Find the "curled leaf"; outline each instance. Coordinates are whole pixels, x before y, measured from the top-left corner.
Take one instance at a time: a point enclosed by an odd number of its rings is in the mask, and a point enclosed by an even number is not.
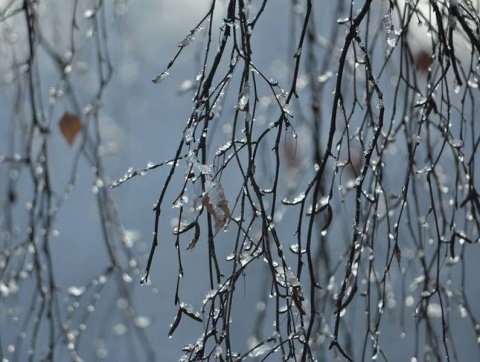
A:
[[[299,311],[301,315],[305,315],[306,313],[303,307],[302,303],[304,300],[303,292],[302,291],[300,286],[295,286],[292,288],[292,292],[293,300],[295,305]]]
[[[195,229],[195,233],[193,238],[187,247],[187,251],[189,251],[193,250],[199,238],[200,234],[200,227],[197,221],[194,222]]]
[[[215,235],[226,225],[230,218],[230,211],[228,207],[228,201],[226,200],[223,188],[220,183],[212,182],[210,181],[206,188],[208,191],[205,192],[202,201],[203,205],[206,207],[208,212],[214,217],[215,223]]]
[[[203,322],[200,316],[197,312],[193,311],[193,309],[191,308],[181,308],[182,312],[188,316],[196,321],[201,323]]]
[[[329,204],[330,198],[329,196],[325,196],[321,198],[320,198],[318,202],[316,203],[314,209],[311,205],[311,208],[310,206],[306,214],[308,216],[316,215],[326,209]]]
[[[327,212],[326,219],[324,224],[322,227],[322,231],[325,231],[329,226],[330,225],[333,218],[333,214],[332,209],[329,203],[326,208]]]
[[[171,337],[178,326],[181,320],[182,314],[182,309],[179,309],[176,315],[168,333],[168,337]]]

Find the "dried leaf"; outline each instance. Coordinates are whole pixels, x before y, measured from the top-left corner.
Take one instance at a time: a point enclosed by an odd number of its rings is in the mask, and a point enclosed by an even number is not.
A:
[[[330,205],[331,204],[327,204],[327,214],[325,222],[323,226],[322,227],[322,231],[324,231],[328,228],[331,223],[333,218],[333,214],[332,209]]]
[[[397,262],[397,263],[400,269],[401,259],[401,249],[399,248],[397,244],[395,244],[394,249],[394,254],[396,258]]]
[[[432,55],[431,52],[425,49],[422,49],[419,53],[414,55],[414,60],[418,68],[421,72],[428,72],[428,70],[433,61]]]
[[[214,217],[215,223],[215,235],[226,225],[229,220],[231,215],[228,206],[228,202],[225,197],[224,193],[223,188],[220,183],[214,183],[204,195],[202,201],[203,205],[206,207],[208,212]]]
[[[203,321],[199,315],[199,314],[188,308],[181,308],[182,312],[191,318],[198,322],[202,323]]]
[[[299,311],[301,315],[305,315],[306,313],[303,307],[302,303],[304,300],[303,292],[302,291],[300,286],[296,286],[292,288],[292,292],[293,300],[295,305]]]
[[[168,333],[168,337],[171,337],[178,326],[181,320],[182,314],[182,309],[179,309],[176,315]]]
[[[189,251],[193,250],[196,244],[199,239],[200,235],[200,227],[198,223],[198,222],[195,221],[195,233],[193,238],[187,247],[187,251]]]
[[[77,135],[82,127],[82,122],[77,116],[67,112],[62,117],[59,122],[60,131],[69,145],[72,145]]]
[[[453,233],[449,242],[450,247],[450,251],[451,257],[453,260],[455,257],[455,233]]]
[[[321,213],[319,212],[323,212],[329,205],[330,198],[329,196],[325,196],[321,198],[320,198],[318,202],[315,204],[315,208],[313,209],[312,205],[307,211],[306,215],[309,216],[315,215]]]

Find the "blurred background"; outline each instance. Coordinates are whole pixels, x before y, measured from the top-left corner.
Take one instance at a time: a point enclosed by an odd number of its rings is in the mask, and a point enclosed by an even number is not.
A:
[[[73,2],[0,0],[0,355],[4,361],[45,360],[171,361],[196,359],[201,345],[206,359],[331,360],[475,360],[480,351],[478,265],[478,197],[476,193],[478,81],[478,5],[461,1],[456,14],[453,2],[439,1],[436,9],[426,1],[361,2],[339,1],[213,1],[208,0],[78,1]],[[176,232],[198,220],[200,238],[188,252],[193,232]],[[228,27],[231,31],[226,53],[216,69],[215,61]],[[228,202],[229,216],[222,220],[222,201]],[[159,240],[153,256],[150,247],[155,236]],[[214,78],[210,87],[205,86],[209,73]]]

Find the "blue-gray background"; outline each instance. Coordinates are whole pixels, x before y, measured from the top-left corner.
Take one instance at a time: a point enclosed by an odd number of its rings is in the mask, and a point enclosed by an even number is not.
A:
[[[172,157],[180,139],[192,106],[192,93],[178,94],[177,89],[185,81],[193,81],[199,70],[199,62],[195,60],[203,50],[203,32],[198,33],[198,41],[186,48],[171,70],[169,75],[158,87],[150,81],[161,73],[176,51],[178,42],[185,37],[207,10],[210,1],[190,0],[144,0],[128,3],[128,11],[115,20],[113,7],[107,4],[106,11],[110,50],[115,73],[103,97],[100,122],[102,128],[104,151],[103,159],[109,180],[119,179],[129,167],[142,168],[150,161],[159,163]],[[54,227],[59,233],[52,240],[52,250],[57,281],[60,288],[83,285],[102,272],[107,260],[106,250],[102,242],[96,202],[92,189],[92,175],[90,166],[80,161],[75,188],[58,213]],[[177,271],[176,253],[171,232],[175,211],[164,207],[161,220],[160,244],[155,256],[150,285],[139,287],[136,279],[131,282],[136,310],[139,316],[148,318],[147,336],[160,361],[178,360],[183,344],[194,342],[202,331],[202,326],[195,327],[194,321],[180,326],[172,338],[167,338],[168,327],[177,310],[173,303]],[[154,217],[152,210],[166,177],[168,168],[160,168],[129,181],[110,191],[119,210],[119,217],[144,258],[139,261],[145,263],[151,240]],[[290,25],[292,7],[289,1],[275,0],[268,2],[266,11],[256,30],[253,46],[256,63],[271,77],[287,83],[292,62]],[[181,290],[182,300],[191,304],[198,310],[208,289],[207,250],[202,239],[194,252],[184,255],[185,281]],[[237,314],[233,316],[233,329],[246,350],[248,336],[252,333],[256,312],[252,311],[264,287],[263,278],[252,273],[245,281],[245,290],[238,290]],[[71,165],[78,142],[70,148],[54,126],[50,138],[50,162],[53,187],[61,190],[68,181]],[[382,329],[382,344],[397,361],[410,360],[412,337],[401,340],[398,316],[393,313],[386,318],[390,326]],[[330,15],[336,7],[335,1],[324,1],[316,8],[315,19],[319,32],[327,35],[336,19]],[[0,115],[0,155],[8,154],[8,136],[11,113],[3,111]],[[478,348],[471,342],[474,337],[469,333],[464,339],[457,340],[459,350],[465,360],[473,360],[478,354]],[[117,344],[107,345],[106,360],[127,360],[123,338],[119,335]],[[79,72],[79,89],[85,88],[85,94],[95,81],[87,69],[87,74]],[[83,348],[91,348],[91,352],[86,353],[85,360],[93,359],[98,348],[94,336],[90,341],[87,333]],[[44,86],[46,90],[57,81],[55,69],[44,68]],[[3,109],[11,109],[8,105],[14,96],[7,86],[2,89],[0,103]],[[13,321],[2,320],[2,344],[9,345],[13,339],[5,326]],[[216,242],[225,244],[223,252],[228,253],[230,239],[227,232],[216,237]],[[480,296],[476,279],[472,277],[470,295],[475,302]],[[224,2],[218,2],[216,32],[222,21]],[[232,115],[234,102],[227,102],[223,117],[227,118]],[[117,301],[113,298],[94,313],[105,313],[109,305],[115,306]],[[469,265],[479,257],[477,250],[467,254]],[[457,324],[450,327],[462,334],[462,319],[456,318]],[[309,143],[299,125],[300,145]],[[57,24],[51,26],[52,33],[63,25],[61,15]],[[180,189],[179,184],[168,196],[171,201]],[[228,130],[221,129],[217,139],[220,143],[224,131],[226,142]],[[52,118],[59,118],[65,109],[60,107]],[[239,181],[225,175],[224,183]],[[469,267],[471,275],[478,274],[478,268]],[[377,2],[378,11],[384,11],[384,4]],[[25,227],[20,216],[17,220],[19,228]],[[405,313],[412,315],[415,308],[410,306]],[[26,309],[20,295],[17,304]],[[118,328],[118,323],[111,323],[110,329]],[[21,201],[26,202],[28,195],[21,195]],[[414,324],[407,314],[409,328]],[[335,61],[330,70],[335,75]],[[478,306],[471,306],[478,314]],[[103,297],[109,299],[107,290]],[[291,232],[292,226],[284,228]],[[284,226],[278,226],[281,233]],[[5,75],[8,70],[1,68]],[[4,192],[5,184],[0,186]]]

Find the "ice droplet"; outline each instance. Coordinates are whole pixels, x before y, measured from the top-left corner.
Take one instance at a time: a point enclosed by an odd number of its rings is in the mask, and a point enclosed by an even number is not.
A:
[[[190,150],[186,159],[187,164],[192,166],[194,170],[194,171],[199,172],[202,174],[208,175],[212,175],[213,171],[211,167],[203,164],[199,162],[194,152]]]
[[[450,141],[449,139],[449,144],[454,148],[461,148],[465,145],[464,144],[463,140],[459,139],[451,139]]]
[[[240,94],[238,102],[238,106],[237,104],[239,110],[245,110],[245,108],[247,105],[249,101],[250,92],[250,88],[248,82],[246,82],[241,93]]]
[[[302,254],[306,253],[306,249],[304,248],[300,248],[298,244],[292,244],[289,249],[290,249],[291,252],[295,254]]]
[[[220,156],[226,152],[227,150],[231,148],[232,144],[232,142],[231,141],[227,141],[227,142],[218,148],[215,154],[216,156]]]
[[[147,163],[147,164],[146,168],[149,169],[154,168],[156,165],[154,162],[150,161]]]
[[[222,348],[221,347],[217,345],[214,350],[213,353],[213,357],[216,358],[220,358],[223,352]]]
[[[285,104],[282,109],[283,109],[283,112],[287,115],[291,117],[293,117],[293,112],[288,104]]]
[[[304,194],[303,192],[299,194],[292,199],[284,198],[282,201],[283,204],[288,205],[294,205],[298,204],[304,200],[305,198],[305,192]]]
[[[258,357],[267,353],[271,351],[271,349],[269,345],[265,343],[266,344],[261,344],[261,345],[253,349],[248,355],[250,357]]]
[[[141,285],[145,285],[148,281],[148,273],[146,269],[144,269],[140,274],[139,280]]]
[[[194,133],[195,127],[193,124],[185,130],[184,135],[184,139],[186,144],[188,144],[193,140],[194,136]]]
[[[173,208],[179,208],[183,207],[187,202],[188,204],[189,199],[187,195],[185,194],[184,194],[178,198],[173,205]]]
[[[203,26],[199,26],[191,31],[181,42],[179,42],[178,46],[183,48],[184,47],[185,47],[192,43],[196,38],[196,34],[203,29]]]
[[[387,45],[391,48],[395,47],[396,43],[396,39],[394,27],[392,21],[392,14],[390,10],[384,17],[383,22],[384,31],[385,31]]]
[[[163,71],[161,74],[154,79],[153,78],[152,82],[157,85],[161,83],[163,81],[169,76],[169,72],[167,71]]]
[[[425,105],[428,99],[425,97],[420,97],[422,96],[418,97],[418,98],[416,102],[416,106],[421,106]]]

